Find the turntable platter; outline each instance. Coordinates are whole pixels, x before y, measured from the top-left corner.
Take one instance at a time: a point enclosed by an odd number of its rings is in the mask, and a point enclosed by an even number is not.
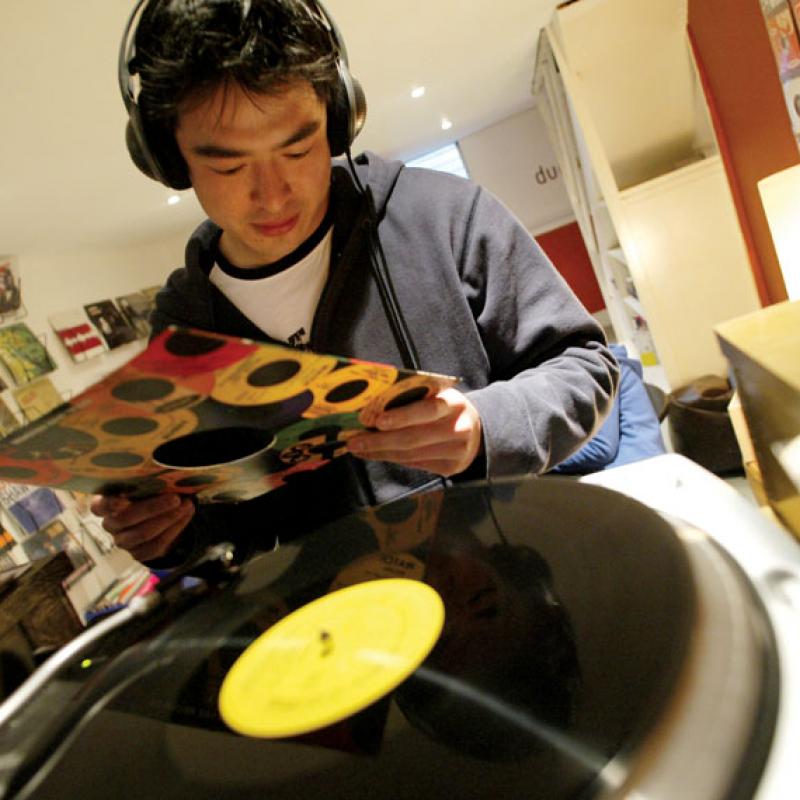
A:
[[[661,515],[612,491],[563,479],[549,478],[460,486],[418,495],[355,514],[246,562],[236,580],[169,618],[153,632],[97,648],[91,669],[69,669],[16,720],[12,738],[0,738],[0,747],[14,752],[18,764],[37,764],[25,797],[73,797],[302,798],[554,798],[606,796],[632,778],[635,758],[682,687],[704,616],[688,540]],[[296,709],[306,694],[319,716],[269,729],[277,705],[263,707],[244,690],[229,707],[227,694],[250,653],[267,686],[283,684]],[[348,659],[358,646],[392,639],[406,624],[409,639],[396,647],[413,661],[378,687]],[[298,653],[277,667],[258,649],[285,625],[305,627],[303,647],[313,642],[314,656]],[[334,630],[313,615],[338,595],[352,597],[365,591],[372,613],[362,615],[345,604],[346,624]],[[402,625],[390,622],[398,607],[382,590],[388,580],[417,585],[425,596],[441,598],[444,612],[415,599],[402,605]],[[342,675],[316,671],[331,640],[319,632],[333,632],[333,648],[342,646]],[[81,721],[56,736],[58,715],[78,710]],[[247,721],[238,726],[229,711],[234,705]]]

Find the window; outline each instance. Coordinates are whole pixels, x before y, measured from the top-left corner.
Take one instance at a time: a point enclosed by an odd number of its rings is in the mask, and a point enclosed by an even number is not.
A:
[[[461,153],[456,143],[452,143],[419,157],[406,162],[408,167],[421,167],[449,173],[465,178],[469,177],[466,166],[462,158]]]

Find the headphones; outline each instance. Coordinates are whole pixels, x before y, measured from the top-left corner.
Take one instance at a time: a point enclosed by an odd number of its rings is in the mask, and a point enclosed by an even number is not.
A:
[[[187,167],[171,131],[158,130],[145,122],[139,105],[140,79],[132,65],[136,54],[135,42],[139,23],[151,0],[138,0],[128,20],[120,46],[118,66],[119,86],[128,115],[125,138],[129,154],[139,170],[149,177],[177,190],[190,188],[191,181]],[[314,21],[325,29],[329,36],[338,76],[332,99],[327,106],[327,135],[332,157],[349,153],[349,147],[364,125],[366,114],[366,99],[360,84],[350,73],[345,45],[334,21],[319,0],[296,0],[303,6]],[[252,0],[239,0],[242,7],[242,19],[246,18],[250,10]]]

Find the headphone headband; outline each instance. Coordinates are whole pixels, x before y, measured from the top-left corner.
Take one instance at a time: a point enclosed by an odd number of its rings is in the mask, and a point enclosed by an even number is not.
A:
[[[174,189],[184,189],[192,186],[188,170],[171,133],[166,136],[150,129],[143,116],[139,102],[140,84],[138,73],[130,68],[136,56],[136,38],[141,19],[152,0],[137,0],[127,22],[120,46],[118,61],[118,83],[127,112],[126,143],[131,157],[137,167],[146,175]],[[366,101],[360,85],[349,72],[347,51],[336,23],[319,0],[297,0],[316,24],[322,26],[328,33],[336,63],[337,81],[333,99],[328,105],[328,138],[332,156],[344,154],[362,128],[366,117]],[[241,0],[243,21],[252,10],[252,0]]]

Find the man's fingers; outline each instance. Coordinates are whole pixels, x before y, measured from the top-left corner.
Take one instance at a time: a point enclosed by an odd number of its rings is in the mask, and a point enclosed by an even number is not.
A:
[[[132,503],[129,499],[117,496],[111,497],[100,495],[95,495],[90,502],[90,511],[98,517],[105,517],[106,515],[118,513],[128,507]]]
[[[181,497],[175,494],[163,494],[142,500],[130,502],[119,510],[106,513],[103,517],[103,527],[110,533],[114,534],[139,525],[162,515],[177,511],[181,506]]]
[[[180,518],[172,524],[165,528],[157,537],[144,542],[140,545],[129,548],[131,555],[138,560],[145,562],[165,555],[170,549],[172,545],[185,528],[194,513],[194,505],[188,500],[189,511],[182,509]]]
[[[392,424],[388,427],[379,420],[378,429],[360,434],[348,440],[347,447],[353,454],[362,458],[388,461],[411,467],[419,467],[448,476],[460,473],[470,466],[480,451],[482,444],[480,416],[466,396],[454,389],[441,391],[435,398],[413,403],[404,408],[391,411]],[[406,427],[393,427],[403,419],[402,414],[412,421]]]
[[[171,533],[175,525],[179,526],[178,531],[171,537],[170,542],[185,527],[194,514],[194,505],[191,500],[178,498],[179,506],[161,514],[157,514],[135,524],[111,531],[117,546],[134,553],[139,548],[147,543],[154,543]],[[105,521],[106,530],[109,526]]]
[[[452,413],[452,408],[444,392],[436,396],[428,398],[382,413],[375,422],[375,426],[378,430],[389,431],[434,422]]]

